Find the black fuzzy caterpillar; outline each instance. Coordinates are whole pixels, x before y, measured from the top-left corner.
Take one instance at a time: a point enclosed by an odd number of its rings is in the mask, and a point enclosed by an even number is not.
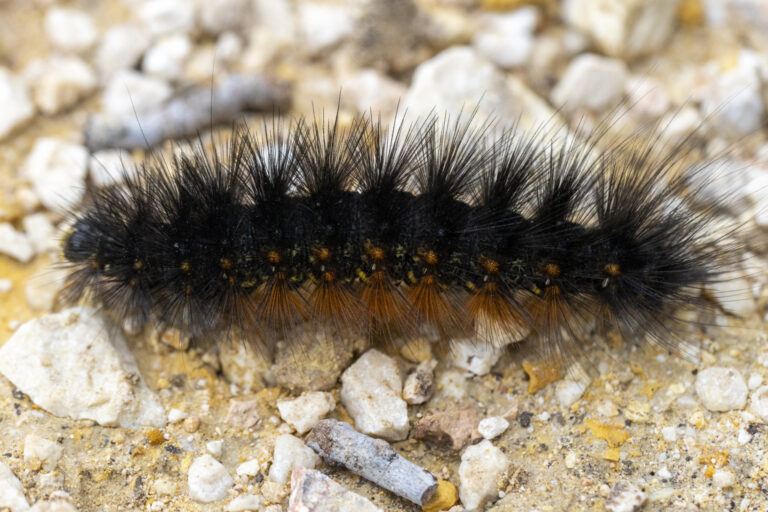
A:
[[[687,152],[679,146],[662,151],[657,139],[641,144],[628,139],[602,151],[593,140],[577,142],[567,137],[545,140],[542,131],[529,136],[513,129],[492,137],[488,125],[473,129],[467,120],[441,121],[434,119],[386,128],[371,118],[359,117],[342,127],[338,120],[299,120],[286,127],[276,122],[255,134],[240,125],[224,149],[205,150],[203,145],[165,161],[148,159],[135,177],[126,177],[124,184],[95,192],[91,204],[78,213],[64,243],[64,256],[71,267],[67,296],[73,301],[86,296],[120,318],[140,324],[150,321],[200,338],[236,327],[260,340],[285,338],[289,330],[305,322],[364,332],[373,338],[401,339],[427,326],[446,338],[482,333],[492,342],[523,327],[532,330],[548,353],[574,352],[579,346],[563,342],[583,337],[591,324],[611,325],[626,333],[649,333],[654,339],[671,345],[679,307],[702,303],[702,289],[720,278],[734,254],[724,237],[709,233],[718,204],[696,211],[679,198],[697,193],[685,173],[678,173]]]

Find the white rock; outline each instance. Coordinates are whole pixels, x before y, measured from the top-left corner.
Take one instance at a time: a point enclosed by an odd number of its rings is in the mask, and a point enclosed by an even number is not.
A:
[[[747,59],[743,59],[742,63],[735,69],[717,77],[713,84],[704,92],[701,103],[702,113],[707,119],[708,124],[720,135],[736,140],[744,136],[759,130],[763,125],[766,109],[762,93],[761,70]]]
[[[556,384],[555,391],[556,398],[562,407],[568,408],[576,402],[583,394],[587,387],[583,383],[570,380],[561,380]]]
[[[15,129],[28,121],[34,116],[35,110],[28,91],[24,83],[21,79],[10,73],[7,69],[0,67],[0,112],[2,112],[2,116],[0,116],[0,140],[7,136]]]
[[[220,457],[222,453],[223,449],[223,440],[214,440],[206,443],[206,451],[215,457]]]
[[[226,63],[231,63],[236,61],[242,53],[244,45],[242,38],[237,34],[233,32],[224,32],[218,37],[215,52],[216,58]]]
[[[306,468],[313,469],[320,461],[318,455],[310,448],[306,446],[302,440],[290,434],[282,434],[276,440],[273,455],[273,461],[269,471],[269,479],[275,483],[284,484],[288,481],[291,471],[297,468]]]
[[[477,106],[478,111],[475,119],[482,122],[492,117],[510,123],[519,119],[521,128],[530,128],[544,122],[553,122],[557,117],[552,109],[520,80],[513,77],[508,78],[492,63],[472,48],[459,46],[448,49],[417,66],[403,106],[410,116],[424,118],[434,113],[456,116],[462,111],[465,117]]]
[[[597,2],[590,0],[565,0],[563,11],[568,22],[587,33],[605,53],[613,56],[632,57],[652,53],[662,48],[671,34],[675,24],[677,7],[680,0],[608,0]]]
[[[698,372],[695,383],[696,392],[703,405],[710,411],[728,411],[736,409],[743,409],[746,404],[748,389],[743,377],[738,370],[732,368],[710,367]]]
[[[157,108],[172,95],[172,87],[165,81],[157,78],[153,78],[134,71],[120,71],[114,75],[105,88],[102,98],[102,109],[108,115],[124,118],[142,114]]]
[[[578,455],[573,451],[569,451],[566,455],[564,459],[564,463],[567,469],[571,469],[575,468],[578,462]]]
[[[734,473],[727,469],[716,469],[712,477],[712,481],[715,486],[722,489],[732,487],[735,483],[736,479]]]
[[[189,467],[188,476],[188,488],[189,496],[195,501],[202,503],[210,503],[222,500],[226,497],[228,492],[234,486],[234,481],[222,464],[211,456],[207,454],[196,458]]]
[[[636,486],[628,483],[620,482],[614,486],[605,504],[605,508],[610,512],[634,512],[640,510],[647,499],[647,495]]]
[[[761,386],[763,379],[762,375],[755,373],[751,373],[748,379],[747,383],[750,390],[754,390]]]
[[[66,213],[80,202],[84,194],[88,155],[86,148],[80,145],[53,138],[39,138],[36,142],[24,165],[24,173],[31,183],[42,204],[51,211],[58,213]]]
[[[175,424],[185,419],[189,416],[186,412],[176,408],[172,408],[168,413],[168,423]]]
[[[239,476],[255,476],[260,473],[261,464],[258,459],[252,459],[247,461],[240,464],[236,469],[236,474]]]
[[[677,439],[677,430],[675,426],[668,426],[661,429],[662,436],[666,442],[675,442]]]
[[[261,496],[250,494],[246,494],[238,496],[228,503],[225,509],[226,512],[237,512],[258,511],[262,511],[262,500]]]
[[[128,152],[121,150],[102,150],[92,154],[89,160],[89,177],[95,186],[101,188],[110,186],[124,181],[126,176],[132,176],[136,174],[137,168]]]
[[[368,69],[357,72],[342,81],[342,100],[343,104],[350,106],[361,112],[372,112],[375,116],[380,113],[383,119],[388,119],[394,115],[400,103],[405,96],[407,89],[405,85],[392,79],[376,70]]]
[[[437,361],[430,359],[419,364],[416,369],[407,376],[403,388],[402,398],[409,404],[416,405],[426,403],[433,395],[435,386],[434,377],[434,370],[437,364]]]
[[[63,453],[62,445],[34,434],[28,434],[24,440],[24,444],[23,457],[25,462],[37,468],[41,467],[47,471],[53,471],[56,467]]]
[[[191,32],[195,24],[195,2],[184,0],[146,0],[138,7],[138,16],[152,35],[161,35],[176,32],[187,33]]]
[[[499,436],[507,430],[510,424],[505,418],[498,416],[485,418],[480,421],[477,428],[479,433],[486,439],[489,440],[493,439]]]
[[[749,410],[756,415],[760,417],[763,421],[768,422],[768,385],[765,385],[758,388],[752,392],[751,397]]]
[[[13,282],[9,279],[5,278],[0,278],[0,294],[4,294],[8,293],[12,290],[13,286]]]
[[[488,374],[499,359],[503,353],[503,349],[482,341],[471,339],[464,340],[451,340],[451,355],[453,364],[457,367],[471,372],[476,375],[484,375]]]
[[[44,60],[37,60],[32,62],[25,71],[25,77],[32,91],[35,103],[42,113],[48,115],[54,115],[74,105],[97,87],[97,79],[94,71],[86,62],[76,56],[63,57],[55,56]]]
[[[48,217],[43,213],[34,213],[23,218],[22,223],[24,230],[36,253],[40,254],[58,249],[59,245],[55,227]]]
[[[325,392],[313,391],[304,393],[295,399],[286,399],[278,400],[277,405],[281,418],[288,423],[296,430],[298,434],[303,434],[309,431],[317,422],[323,418],[337,406],[332,394]]]
[[[83,52],[91,48],[95,43],[98,37],[97,29],[90,15],[83,11],[68,8],[54,7],[47,11],[44,22],[45,31],[51,44],[58,49],[67,52]]]
[[[484,440],[479,443],[466,448],[461,457],[461,463],[459,467],[459,493],[461,501],[467,511],[483,510],[484,505],[491,500],[498,496],[498,482],[507,470],[510,462],[505,454],[488,440]]]
[[[338,44],[352,33],[353,27],[353,18],[348,8],[344,6],[313,1],[299,3],[298,10],[298,20],[305,48],[310,53],[314,54],[330,48]]]
[[[250,0],[204,0],[198,4],[198,17],[199,23],[202,29],[211,34],[219,34],[228,30],[236,30],[247,25],[251,18],[251,4]]]
[[[503,69],[509,69],[523,65],[527,62],[531,55],[534,45],[534,32],[538,23],[539,10],[532,6],[527,6],[505,14],[484,15],[480,20],[479,26],[473,41],[474,47],[487,58]]]
[[[142,68],[145,73],[165,80],[174,81],[180,79],[187,61],[192,53],[193,45],[191,39],[185,34],[174,34],[163,37],[152,46],[146,53],[143,60]]]
[[[669,113],[660,120],[659,125],[662,129],[661,134],[672,142],[680,140],[692,133],[700,127],[703,119],[699,111],[695,107],[688,105]]]
[[[551,99],[554,104],[567,110],[585,109],[600,112],[613,106],[621,100],[628,76],[627,66],[620,60],[603,57],[593,54],[582,54],[571,61],[569,66],[552,92]]]
[[[119,329],[112,325],[96,310],[87,308],[73,308],[54,314],[46,315],[23,324],[0,349],[0,371],[38,406],[56,415],[78,419],[91,419],[102,425],[135,428],[142,426],[162,427],[165,422],[165,413],[155,394],[145,385],[134,360]]]
[[[0,461],[0,509],[7,508],[12,512],[25,512],[29,510],[29,505],[24,494],[23,488],[21,483],[8,466],[4,462]]]
[[[383,512],[383,510],[377,507],[367,499],[347,489],[331,479],[320,471],[308,469],[298,469],[291,474],[291,493],[288,505],[288,512]]]
[[[671,101],[664,85],[660,81],[648,76],[633,75],[626,82],[626,89],[627,101],[631,108],[630,113],[639,118],[648,121],[657,119],[667,113],[671,105]]]
[[[354,419],[357,431],[393,441],[406,439],[409,429],[407,403],[401,398],[402,386],[402,376],[395,360],[374,349],[366,352],[342,374],[341,401]]]
[[[105,34],[96,52],[95,61],[96,66],[102,77],[108,78],[118,71],[134,67],[139,61],[151,43],[151,38],[147,31],[135,24],[123,24],[110,28]]]
[[[31,260],[35,253],[32,243],[24,233],[19,232],[9,223],[0,223],[0,253],[22,262],[27,262]]]

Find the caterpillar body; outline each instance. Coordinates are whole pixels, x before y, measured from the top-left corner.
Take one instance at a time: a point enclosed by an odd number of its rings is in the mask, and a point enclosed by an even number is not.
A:
[[[397,122],[390,128],[365,115],[342,125],[339,119],[301,119],[285,125],[276,121],[255,132],[239,125],[223,149],[206,149],[202,143],[167,160],[148,158],[135,176],[126,176],[122,185],[96,191],[87,207],[77,213],[62,250],[69,266],[68,295],[72,301],[86,296],[122,320],[176,328],[198,338],[237,328],[260,340],[288,339],[290,330],[305,323],[361,332],[374,339],[401,340],[427,327],[444,338],[478,336],[491,342],[530,329],[548,354],[578,352],[578,341],[592,325],[612,325],[627,333],[646,333],[659,342],[673,344],[678,308],[702,301],[702,289],[720,278],[733,251],[710,229],[718,205],[696,210],[680,198],[697,194],[688,174],[678,172],[685,160],[682,145],[661,151],[658,139],[635,144],[628,140],[600,150],[595,138],[583,141],[511,129],[492,134],[487,123],[477,128],[467,119]]]

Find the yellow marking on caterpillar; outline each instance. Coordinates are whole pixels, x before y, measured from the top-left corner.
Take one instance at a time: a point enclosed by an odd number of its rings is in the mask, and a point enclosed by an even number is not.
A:
[[[604,273],[611,277],[619,277],[621,274],[621,266],[617,263],[607,263],[603,269]]]
[[[192,267],[190,262],[187,260],[185,260],[181,262],[180,267],[179,267],[181,271],[185,273],[189,273],[190,272]]]
[[[234,265],[234,264],[231,259],[224,257],[219,260],[219,267],[224,270],[230,270]]]

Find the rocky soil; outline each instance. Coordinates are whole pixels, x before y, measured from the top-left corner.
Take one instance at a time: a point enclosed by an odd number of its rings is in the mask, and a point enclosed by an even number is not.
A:
[[[347,422],[362,434],[388,442],[400,455],[438,478],[437,495],[423,510],[610,510],[765,510],[768,499],[768,337],[764,325],[768,288],[768,145],[766,138],[768,62],[768,4],[758,0],[397,0],[0,0],[0,510],[23,511],[413,511],[420,507],[318,456],[311,429],[326,417]],[[112,183],[144,155],[140,126],[153,141],[207,130],[211,119],[210,98],[216,97],[215,119],[225,121],[245,110],[253,122],[271,102],[288,105],[293,114],[341,110],[342,118],[369,109],[390,118],[398,108],[412,115],[477,108],[480,120],[488,115],[529,128],[548,122],[588,128],[613,113],[617,132],[657,123],[667,141],[691,135],[703,157],[713,159],[703,199],[731,195],[723,220],[742,222],[746,261],[715,293],[723,299],[719,314],[685,333],[686,351],[671,353],[641,340],[597,340],[589,350],[589,378],[539,363],[524,342],[504,351],[464,342],[445,354],[416,339],[397,355],[366,349],[356,341],[318,338],[298,352],[280,347],[270,356],[245,347],[238,339],[192,346],[180,333],[129,332],[88,307],[62,309],[56,298],[64,280],[58,262],[58,237],[67,224],[67,212],[87,200],[89,191]]]

